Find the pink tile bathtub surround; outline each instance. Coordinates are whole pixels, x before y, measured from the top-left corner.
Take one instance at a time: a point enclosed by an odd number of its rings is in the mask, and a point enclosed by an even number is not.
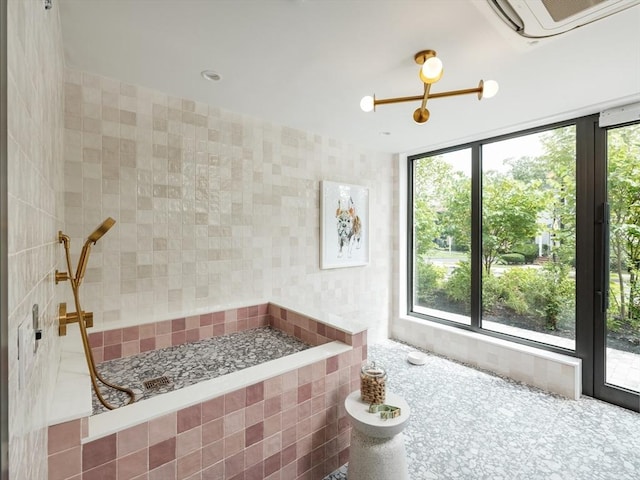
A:
[[[268,303],[218,312],[214,312],[162,321],[136,326],[89,333],[89,340],[95,360],[98,362],[131,356],[139,353],[197,341],[217,336],[267,325],[271,324],[268,312]]]
[[[336,340],[358,348],[365,347],[364,358],[366,358],[365,332],[352,335],[309,317],[273,304],[264,304],[180,318],[119,329],[89,333],[89,340],[95,360],[98,362],[121,358],[144,352],[197,341],[213,337],[268,325],[294,336],[305,342],[314,346]]]
[[[82,471],[82,448],[81,443],[82,425],[82,421],[78,419],[49,427],[48,432],[48,467],[50,480],[62,480],[81,475]]]
[[[96,440],[82,443],[82,419],[49,427],[49,478],[59,480],[90,480],[99,479],[122,480],[139,478],[162,479],[210,478],[215,479],[249,478],[262,479],[321,479],[347,461],[350,429],[342,401],[359,383],[359,375],[354,376],[354,367],[362,363],[360,348],[318,362],[140,424]]]
[[[353,347],[350,351],[308,365],[189,407],[184,408],[96,440],[81,443],[86,435],[86,418],[49,427],[49,479],[61,480],[185,479],[190,478],[233,479],[321,479],[348,460],[350,428],[342,402],[349,393],[358,388],[360,367],[367,354],[367,331],[352,335],[308,317],[272,304],[271,303],[89,334],[95,358],[106,359],[161,348],[173,344],[202,339],[258,326],[271,325],[314,345],[338,340]]]
[[[355,334],[351,334],[344,331],[321,322],[321,321],[270,303],[268,306],[268,312],[270,315],[271,326],[287,333],[293,335],[310,344],[315,346],[336,340],[354,347],[354,349],[360,348],[364,351],[362,359],[366,359],[366,331]]]

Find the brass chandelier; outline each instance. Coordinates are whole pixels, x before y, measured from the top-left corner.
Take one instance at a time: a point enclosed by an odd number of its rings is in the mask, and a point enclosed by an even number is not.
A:
[[[498,90],[498,84],[495,80],[480,81],[478,87],[430,94],[431,85],[439,80],[443,74],[443,67],[442,62],[436,55],[435,50],[424,50],[415,54],[414,59],[417,64],[421,65],[419,72],[419,77],[424,85],[424,92],[422,95],[384,99],[376,99],[375,96],[367,96],[363,97],[360,103],[361,109],[366,112],[375,111],[375,107],[379,105],[413,101],[421,101],[421,106],[413,112],[413,118],[416,123],[421,124],[428,121],[430,114],[426,106],[428,99],[448,97],[476,93],[479,100],[495,96]]]

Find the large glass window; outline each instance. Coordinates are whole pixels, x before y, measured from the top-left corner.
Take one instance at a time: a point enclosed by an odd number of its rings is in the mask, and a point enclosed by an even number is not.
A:
[[[527,135],[482,145],[482,324],[483,328],[571,349],[575,349],[575,269],[576,185],[575,176],[576,154],[575,126],[571,125],[545,132]]]
[[[441,155],[428,156],[416,159],[413,166],[414,190],[413,212],[414,224],[414,249],[413,262],[414,280],[413,303],[416,312],[470,325],[470,309],[471,293],[469,256],[471,235],[471,149],[446,152]]]
[[[407,301],[409,315],[582,358],[582,392],[634,410],[640,405],[640,224],[640,124],[636,120],[608,126],[609,116],[590,115],[557,124],[408,157]]]
[[[485,143],[480,142],[466,148],[411,157],[412,199],[412,281],[413,313],[569,349],[575,349],[575,331],[576,167],[576,141],[575,124],[554,129]],[[480,212],[478,222],[473,222],[473,212]]]

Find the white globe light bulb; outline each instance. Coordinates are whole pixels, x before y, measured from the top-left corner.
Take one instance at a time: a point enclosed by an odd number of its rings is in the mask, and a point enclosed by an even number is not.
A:
[[[365,112],[371,112],[374,108],[374,98],[371,96],[366,96],[361,99],[360,104],[361,109]]]
[[[499,89],[499,86],[497,82],[493,80],[488,80],[484,82],[483,86],[483,90],[482,97],[485,98],[490,98],[494,97],[497,93]]]
[[[439,58],[434,56],[427,59],[421,68],[420,73],[421,80],[426,83],[433,83],[437,81],[441,78],[443,71],[443,66],[442,62]]]

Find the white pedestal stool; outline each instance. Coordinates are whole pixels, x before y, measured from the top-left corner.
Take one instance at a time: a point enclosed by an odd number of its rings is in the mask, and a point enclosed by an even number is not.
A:
[[[351,439],[347,472],[347,480],[409,480],[404,439],[402,432],[408,422],[410,411],[408,404],[399,396],[387,391],[384,403],[401,408],[401,416],[391,419],[381,419],[379,413],[369,413],[369,404],[361,400],[361,394],[359,390],[350,394],[345,400],[345,408],[352,425]]]

